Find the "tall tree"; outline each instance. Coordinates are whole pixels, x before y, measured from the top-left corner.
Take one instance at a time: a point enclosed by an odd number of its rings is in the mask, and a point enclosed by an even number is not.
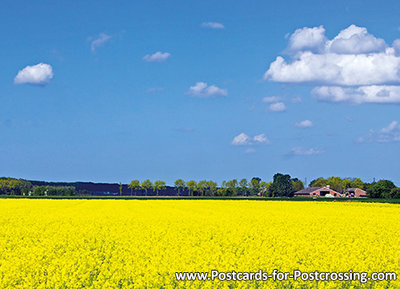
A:
[[[208,182],[207,180],[208,194],[211,196],[215,196],[217,193],[217,183],[211,180],[209,180]]]
[[[204,196],[205,192],[207,188],[207,182],[206,180],[202,180],[197,183],[196,188],[197,192],[202,196]]]
[[[250,182],[249,187],[252,195],[257,195],[259,192],[261,179],[258,177],[253,177]]]
[[[392,198],[399,199],[400,197],[400,188],[396,188],[398,187],[394,188],[393,188],[390,193],[390,195],[386,195],[386,198]]]
[[[122,190],[123,186],[121,182],[120,181],[119,186],[120,196],[122,196]]]
[[[297,178],[295,178],[291,179],[291,180],[294,192],[296,192],[304,189],[304,183]]]
[[[358,188],[363,189],[364,185],[364,182],[359,178],[354,178],[351,183],[351,187],[354,188]]]
[[[156,190],[156,194],[157,196],[159,195],[159,191],[161,191],[165,189],[166,188],[166,184],[165,181],[157,180],[154,183],[154,189]]]
[[[332,176],[330,177],[329,177],[327,181],[327,185],[330,185],[330,188],[340,193],[342,193],[344,192],[344,188],[342,179],[340,177]]]
[[[136,190],[140,189],[140,184],[139,180],[132,180],[128,186],[129,189],[130,187],[131,193],[131,197],[133,194],[133,190],[135,190],[135,196],[136,194]]]
[[[226,186],[228,195],[232,196],[236,196],[237,195],[238,181],[236,179],[232,179],[234,180],[231,180],[227,182],[226,181]]]
[[[194,192],[195,189],[197,184],[196,181],[192,180],[191,180],[187,182],[187,186],[189,190],[189,196],[193,196]]]
[[[240,180],[239,183],[240,190],[240,194],[246,196],[248,195],[248,184],[246,179],[244,178]]]
[[[148,190],[153,188],[153,186],[152,182],[148,179],[147,179],[141,183],[141,187],[144,191],[145,189],[146,197],[148,194]]]
[[[273,182],[269,188],[269,195],[273,197],[289,197],[293,196],[293,186],[292,184],[290,175],[286,174],[276,173],[273,178]]]
[[[264,181],[261,181],[260,183],[259,194],[261,195],[268,196],[269,192],[269,188],[272,184],[272,182],[268,182],[268,183]]]
[[[181,192],[181,191],[185,189],[186,185],[186,183],[181,179],[177,179],[174,183],[175,188],[176,188],[178,193],[177,194],[179,197]]]
[[[375,198],[386,198],[390,196],[391,195],[391,191],[396,187],[393,182],[392,182],[388,180],[381,180],[377,182],[372,184],[371,184],[367,190],[367,193],[368,197]]]
[[[322,187],[327,185],[327,180],[321,177],[319,178],[314,180],[310,182],[310,187]]]

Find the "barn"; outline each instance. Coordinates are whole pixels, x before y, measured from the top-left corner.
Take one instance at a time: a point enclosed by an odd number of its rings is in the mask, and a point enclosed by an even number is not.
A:
[[[359,188],[348,188],[347,190],[346,188],[345,195],[347,197],[367,197],[367,192]]]
[[[294,193],[294,196],[301,196],[305,197],[305,196],[309,197],[318,196],[323,196],[330,195],[334,197],[339,197],[342,195],[341,194],[331,189],[330,188],[329,186],[326,186],[322,187],[309,187],[302,190],[298,191]]]

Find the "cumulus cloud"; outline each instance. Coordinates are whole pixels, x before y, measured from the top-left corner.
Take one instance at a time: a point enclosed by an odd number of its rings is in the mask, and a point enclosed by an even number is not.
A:
[[[167,52],[163,52],[159,51],[153,54],[149,55],[149,54],[144,56],[143,59],[144,60],[148,62],[162,62],[168,59],[171,55],[171,54]]]
[[[400,141],[400,125],[398,121],[392,121],[388,126],[381,129],[377,131],[373,130],[370,130],[369,135],[365,137],[361,137],[359,138],[359,142],[376,142],[381,143],[396,142]]]
[[[17,84],[23,84],[28,83],[26,84],[41,85],[46,85],[53,77],[53,75],[52,66],[48,64],[43,63],[39,63],[39,64],[31,66],[27,66],[18,72],[18,73],[14,79],[14,83]]]
[[[372,86],[350,87],[328,86],[317,87],[312,90],[312,93],[315,98],[322,101],[333,102],[348,102],[357,104],[366,103],[400,103],[400,86],[376,85],[370,85]]]
[[[371,85],[395,83],[400,83],[400,57],[395,56],[394,49],[390,48],[381,53],[367,54],[317,54],[307,51],[302,53],[295,59],[291,62],[287,62],[284,58],[280,56],[271,64],[269,70],[264,74],[264,79],[277,82],[306,83],[314,83],[345,86],[352,86]]]
[[[332,53],[345,54],[355,54],[366,53],[383,52],[387,46],[384,40],[376,37],[368,33],[367,29],[363,27],[359,27],[352,25],[347,28],[343,30],[331,41],[327,41],[326,46],[326,50]]]
[[[238,145],[236,146],[243,145],[241,146],[246,145],[265,144],[269,144],[270,142],[266,135],[264,134],[255,135],[254,137],[251,137],[244,133],[240,133],[240,134],[234,137],[232,143],[232,145]]]
[[[261,100],[264,102],[269,103],[273,102],[277,102],[281,100],[281,97],[277,96],[268,96],[270,97],[265,97]]]
[[[247,134],[243,133],[238,134],[240,135],[235,136],[232,142],[232,145],[245,145],[249,144],[250,140],[250,138]]]
[[[304,128],[308,128],[313,127],[313,125],[312,121],[308,120],[304,120],[299,122],[298,121],[295,125],[297,126],[295,127]]]
[[[302,51],[304,50],[317,52],[321,51],[324,47],[327,40],[325,36],[325,30],[323,26],[311,28],[305,27],[297,30],[290,36],[289,40],[288,51],[291,52]]]
[[[202,27],[216,29],[223,29],[225,28],[223,24],[222,23],[214,22],[203,22],[201,25]]]
[[[301,147],[294,147],[289,153],[289,155],[315,155],[323,153],[324,151],[320,149],[314,148],[305,149]]]
[[[366,28],[352,25],[342,31],[330,41],[325,35],[325,30],[323,26],[310,28],[306,27],[297,30],[290,36],[287,51],[292,52],[288,58],[278,56],[270,65],[264,76],[264,80],[287,83],[306,83],[317,86],[312,92],[317,99],[328,101],[345,101],[359,104],[367,102],[382,103],[390,103],[399,102],[400,72],[400,39],[396,39],[391,47],[382,39],[370,34]]]
[[[199,97],[210,97],[225,96],[229,95],[227,89],[222,89],[214,85],[210,85],[210,87],[207,83],[203,82],[197,82],[195,85],[190,87],[188,93],[191,95]]]
[[[93,52],[98,48],[102,46],[111,39],[111,36],[104,33],[100,33],[96,38],[91,41],[91,51]]]
[[[282,112],[287,110],[286,105],[282,102],[275,102],[277,103],[273,103],[269,105],[269,110],[271,111],[278,112]]]
[[[270,142],[266,135],[264,134],[260,134],[253,137],[254,144],[255,143],[262,144],[266,144],[270,143]]]

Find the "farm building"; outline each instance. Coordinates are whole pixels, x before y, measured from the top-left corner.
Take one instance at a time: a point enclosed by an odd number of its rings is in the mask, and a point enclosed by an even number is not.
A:
[[[358,188],[348,188],[347,190],[346,188],[345,195],[347,197],[367,197],[367,195],[366,191],[363,190]]]
[[[329,186],[325,186],[323,187],[309,187],[302,190],[298,191],[294,193],[294,196],[310,196],[308,197],[317,196],[327,196],[327,195],[335,197],[339,197],[341,196],[340,193],[337,192],[331,189],[330,188]]]

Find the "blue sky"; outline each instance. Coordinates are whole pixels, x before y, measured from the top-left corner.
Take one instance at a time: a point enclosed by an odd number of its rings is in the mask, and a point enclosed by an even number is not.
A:
[[[172,185],[175,179],[212,179],[218,182],[228,179],[258,176],[265,180],[271,180],[274,173],[283,172],[307,181],[321,176],[360,177],[365,181],[386,178],[400,184],[399,124],[400,82],[400,24],[398,1],[332,1],[328,3],[317,1],[168,1],[5,1],[0,2],[0,26],[2,38],[0,45],[1,68],[0,73],[0,175],[51,181],[78,181],[128,182],[133,179],[161,179]]]

